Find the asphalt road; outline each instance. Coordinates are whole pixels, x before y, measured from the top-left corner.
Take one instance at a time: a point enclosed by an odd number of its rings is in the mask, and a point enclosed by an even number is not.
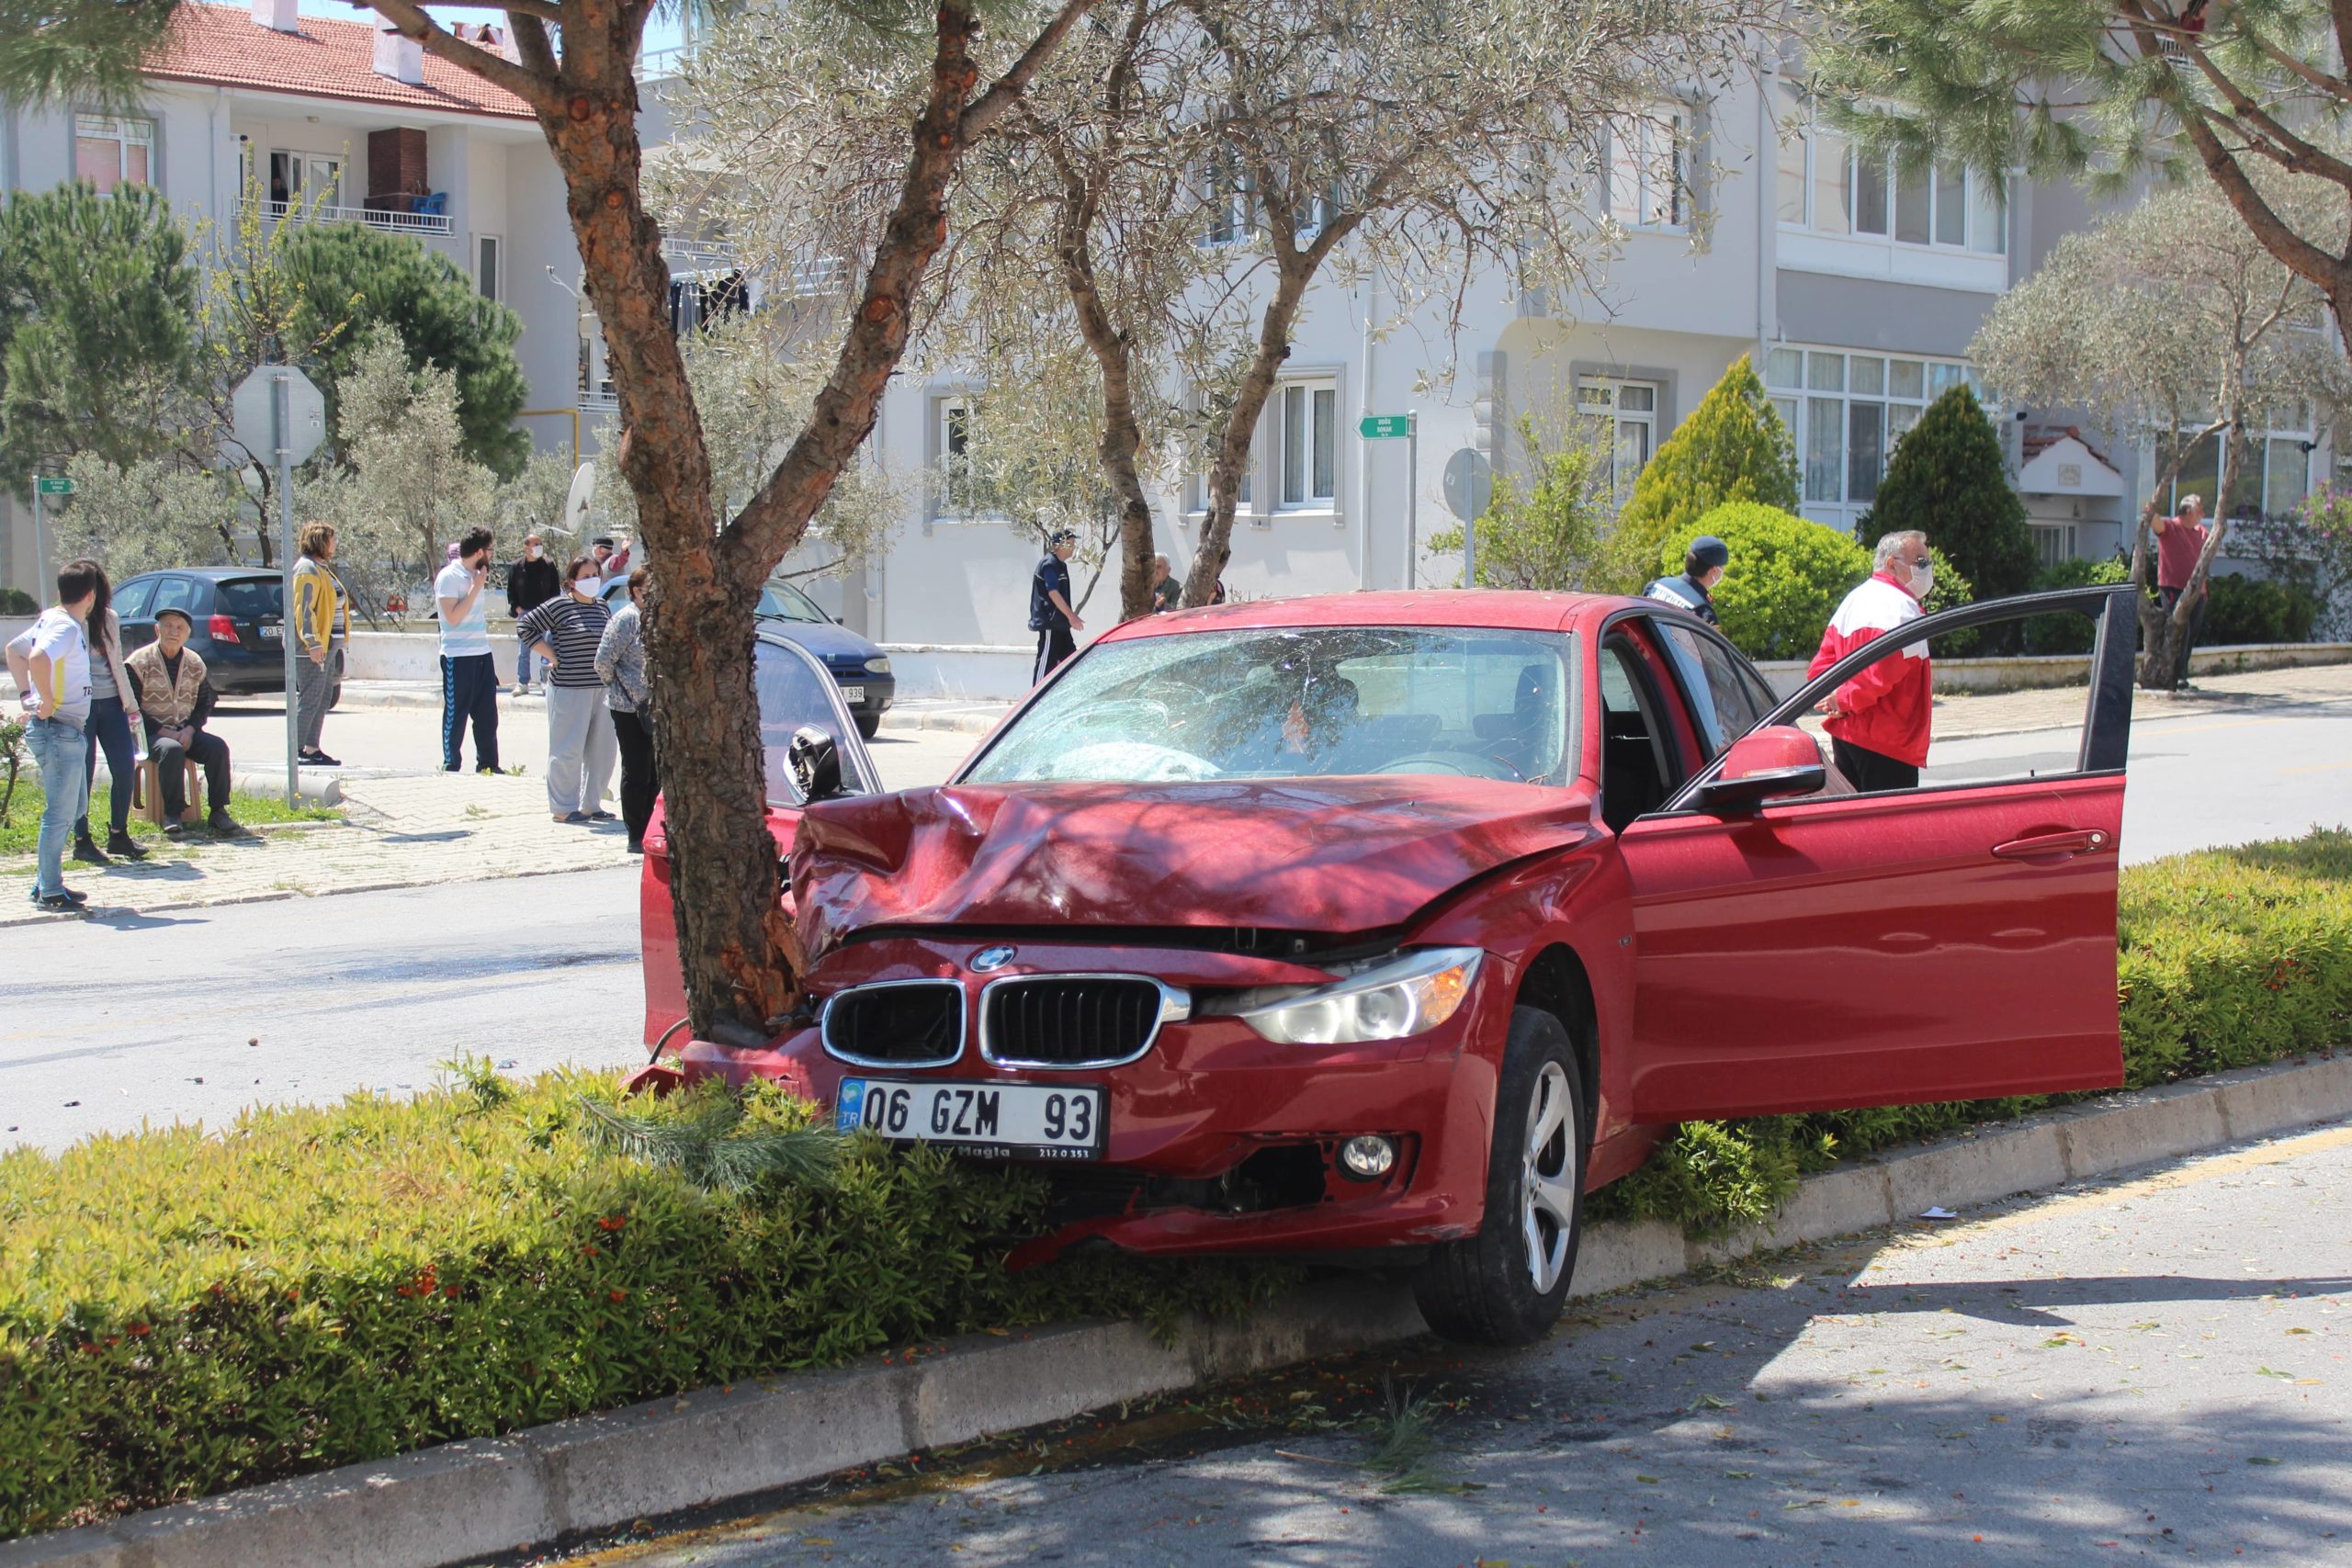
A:
[[[779,1568],[786,1564],[1314,1564],[1318,1568],[1660,1564],[1679,1568],[1862,1568],[2218,1561],[2301,1568],[2352,1560],[2352,1134],[2343,1127],[2190,1162],[2147,1176],[1757,1262],[1713,1282],[1603,1299],[1534,1348],[1479,1355],[1426,1344],[1322,1378],[1287,1377],[1297,1409],[1320,1409],[1330,1388],[1388,1382],[1400,1402],[1429,1401],[1433,1446],[1404,1472],[1367,1465],[1391,1428],[1295,1417],[1279,1428],[1168,1444],[1137,1422],[1131,1453],[1082,1468],[1055,1469],[1057,1433],[1038,1473],[967,1473],[932,1455],[929,1480],[586,1556],[598,1568]],[[1117,1424],[1084,1440],[1097,1454],[1121,1445]]]
[[[213,1125],[254,1101],[322,1101],[362,1088],[399,1091],[435,1082],[435,1063],[465,1053],[530,1072],[562,1062],[610,1065],[636,1060],[641,1017],[633,875],[599,872],[32,926],[10,932],[8,976],[0,996],[0,1147],[21,1142],[56,1148],[91,1133],[198,1117]],[[2352,706],[2322,706],[2135,726],[2122,847],[2127,861],[2352,822],[2344,794],[2352,771]],[[359,710],[333,718],[329,749],[361,765],[414,767],[416,748],[435,745],[435,715],[419,710]],[[1994,776],[2068,764],[2077,737],[2068,730],[1939,743],[1929,773],[1939,777]],[[873,750],[886,784],[905,788],[944,779],[978,738],[948,731],[887,731]],[[276,721],[263,712],[222,722],[251,727],[255,750]],[[540,745],[535,713],[511,728],[516,742]]]

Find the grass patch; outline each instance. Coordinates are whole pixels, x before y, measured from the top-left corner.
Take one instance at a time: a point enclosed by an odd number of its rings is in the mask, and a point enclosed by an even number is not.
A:
[[[2272,1061],[2346,1042],[2352,1015],[2352,831],[2336,828],[2297,839],[2172,857],[2122,872],[2119,900],[2119,996],[2126,1084],[2141,1088]],[[1591,1196],[1589,1218],[1659,1219],[1702,1236],[1770,1218],[1803,1175],[1878,1149],[2018,1115],[2076,1097],[2029,1097],[1683,1124],[1631,1176]]]
[[[0,860],[36,855],[39,826],[44,800],[38,773],[28,768],[19,776],[6,823],[0,823]],[[282,796],[232,792],[228,805],[232,817],[248,828],[296,822],[342,820],[343,813],[337,808],[312,807],[288,807]],[[176,846],[134,810],[128,824],[133,840],[143,847],[178,854],[206,840],[203,835]],[[101,843],[110,824],[110,784],[93,788],[88,816]]]

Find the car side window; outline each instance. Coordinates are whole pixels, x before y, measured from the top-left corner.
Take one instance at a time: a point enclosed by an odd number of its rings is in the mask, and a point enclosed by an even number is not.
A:
[[[158,614],[164,610],[176,608],[193,615],[198,611],[196,602],[198,584],[195,580],[177,576],[168,576],[158,580],[149,614]]]
[[[1710,761],[1756,725],[1770,703],[1758,704],[1751,676],[1730,649],[1691,628],[1659,620],[1657,626],[1669,658],[1680,681]]]
[[[113,605],[119,620],[129,621],[145,617],[156,589],[158,579],[135,580],[127,584],[115,595]]]
[[[1659,698],[1652,685],[1645,659],[1631,638],[1620,632],[1605,639],[1600,660],[1602,737],[1602,816],[1614,832],[1658,807],[1680,783],[1680,772]]]

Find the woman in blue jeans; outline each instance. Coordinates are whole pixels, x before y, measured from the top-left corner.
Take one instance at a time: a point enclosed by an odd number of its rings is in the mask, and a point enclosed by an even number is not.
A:
[[[31,896],[36,907],[47,912],[77,913],[87,897],[63,886],[61,863],[73,821],[84,814],[86,786],[85,737],[90,708],[87,647],[84,629],[95,594],[96,563],[76,560],[58,572],[59,601],[28,629],[6,645],[6,663],[18,689],[26,716],[25,739],[38,770],[45,798],[38,839],[37,874]]]
[[[119,622],[110,604],[111,583],[101,567],[96,572],[96,600],[85,622],[92,703],[86,729],[84,809],[74,827],[73,860],[105,866],[113,855],[138,862],[147,853],[132,840],[127,829],[137,760],[128,706],[132,688],[124,670]],[[103,748],[110,778],[110,830],[104,852],[94,842],[87,813],[96,762]]]

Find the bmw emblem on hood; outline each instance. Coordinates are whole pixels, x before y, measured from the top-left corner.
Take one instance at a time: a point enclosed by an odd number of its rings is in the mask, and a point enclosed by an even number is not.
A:
[[[971,961],[970,967],[973,972],[984,974],[995,972],[1012,960],[1016,951],[1012,946],[994,946],[980,951]]]

